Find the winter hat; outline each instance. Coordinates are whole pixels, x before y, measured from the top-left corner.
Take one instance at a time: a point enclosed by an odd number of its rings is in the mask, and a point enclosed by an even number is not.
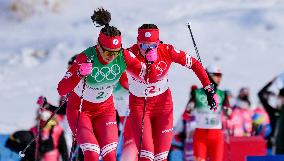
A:
[[[210,74],[222,74],[221,69],[213,65],[209,65],[206,69],[207,73]]]
[[[155,42],[159,41],[159,29],[138,29],[138,35],[137,40],[140,42]]]

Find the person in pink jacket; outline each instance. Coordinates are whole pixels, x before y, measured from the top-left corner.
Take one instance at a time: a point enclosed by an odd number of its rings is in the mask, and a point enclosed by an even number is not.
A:
[[[228,127],[230,131],[230,135],[235,136],[251,136],[252,130],[252,118],[251,103],[249,97],[249,89],[244,87],[242,88],[241,88],[237,97],[235,105],[233,106],[233,110],[231,115],[227,123]]]
[[[68,155],[66,141],[64,135],[63,129],[58,123],[57,119],[55,118],[50,120],[44,128],[40,131],[38,131],[37,125],[31,128],[30,130],[34,135],[35,136],[39,132],[40,132],[39,137],[39,139],[37,143],[36,148],[38,148],[36,153],[37,157],[40,161],[60,161],[60,155],[63,161],[68,161]],[[46,109],[42,108],[40,108],[38,112],[37,120],[41,127],[42,127],[52,114],[52,112]]]

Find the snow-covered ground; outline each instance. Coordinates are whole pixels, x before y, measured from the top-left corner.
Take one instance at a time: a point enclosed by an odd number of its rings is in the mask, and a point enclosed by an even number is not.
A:
[[[0,1],[0,111],[0,133],[9,133],[19,129],[23,129],[31,127],[35,116],[36,100],[39,95],[45,95],[51,103],[58,104],[58,95],[56,89],[58,82],[64,75],[68,59],[75,54],[94,44],[98,35],[100,28],[95,28],[90,19],[94,9],[102,6],[112,12],[112,19],[111,24],[116,26],[123,32],[123,46],[127,47],[136,42],[137,28],[144,23],[153,23],[159,26],[161,39],[166,43],[170,43],[196,56],[188,30],[185,24],[190,22],[199,51],[204,66],[215,64],[221,68],[224,74],[221,88],[232,90],[235,95],[240,87],[246,86],[251,89],[253,101],[257,103],[256,92],[267,82],[275,76],[284,71],[284,0],[190,0],[168,1],[158,1],[148,0],[140,1],[122,0],[118,1],[112,0],[86,0],[82,1],[66,0],[60,11],[56,12],[47,11],[38,13],[22,21],[18,20],[8,8],[12,0]],[[175,113],[174,122],[180,116],[187,101],[189,88],[193,84],[200,84],[193,72],[174,64],[169,75],[173,94]]]

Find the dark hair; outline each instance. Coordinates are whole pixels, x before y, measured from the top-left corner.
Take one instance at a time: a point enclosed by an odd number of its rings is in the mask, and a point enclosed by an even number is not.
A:
[[[104,26],[101,30],[102,33],[108,36],[114,37],[115,36],[120,36],[121,34],[121,33],[117,28],[113,26],[109,26],[109,24],[111,20],[111,13],[106,10],[102,8],[97,8],[99,9],[94,10],[94,12],[91,18],[94,24],[95,23],[99,25],[100,26],[96,26],[99,27]]]
[[[279,94],[279,95],[284,97],[284,87],[280,89]]]
[[[154,24],[143,24],[143,25],[138,28],[140,29],[158,29],[158,27]]]

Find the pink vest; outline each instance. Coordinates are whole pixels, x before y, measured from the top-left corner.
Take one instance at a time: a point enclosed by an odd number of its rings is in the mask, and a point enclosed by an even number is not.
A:
[[[55,125],[57,126],[54,126],[52,136],[53,141],[54,149],[50,151],[45,153],[42,158],[41,161],[59,161],[60,157],[59,158],[60,154],[58,148],[59,139],[61,134],[63,130],[59,125]],[[43,129],[41,135],[43,140],[48,139],[50,135],[50,129]],[[37,131],[36,125],[35,127],[31,128],[31,130],[34,134],[35,135]]]

